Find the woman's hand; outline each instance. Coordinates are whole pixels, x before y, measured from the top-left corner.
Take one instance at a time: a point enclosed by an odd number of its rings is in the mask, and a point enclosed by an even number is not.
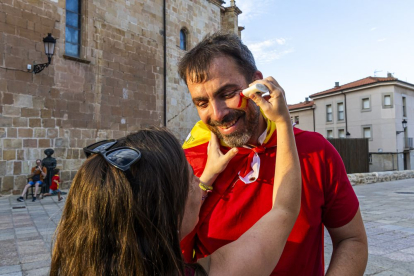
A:
[[[200,178],[201,182],[207,185],[211,185],[219,174],[225,169],[230,161],[238,152],[237,148],[230,149],[226,154],[223,154],[220,149],[220,145],[219,140],[215,134],[211,132],[211,137],[208,148],[208,157],[206,165],[202,175]]]
[[[251,85],[258,83],[265,85],[269,90],[270,94],[270,98],[267,100],[263,98],[260,95],[253,93],[249,96],[263,111],[266,117],[272,121],[276,122],[276,126],[281,123],[287,123],[291,124],[290,117],[285,97],[284,91],[273,77],[268,77],[262,80],[258,80],[250,84]]]

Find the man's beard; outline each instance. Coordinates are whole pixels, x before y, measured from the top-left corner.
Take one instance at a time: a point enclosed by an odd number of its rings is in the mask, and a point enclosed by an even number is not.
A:
[[[242,110],[232,109],[220,122],[216,121],[209,121],[207,125],[210,130],[221,140],[223,140],[228,146],[233,147],[240,147],[244,145],[249,141],[253,134],[257,132],[259,125],[259,119],[260,111],[259,107],[255,106],[248,106],[249,114]],[[240,120],[244,120],[245,128],[239,129],[228,135],[224,135],[219,131],[217,127],[221,126],[225,126],[230,123],[237,119]]]

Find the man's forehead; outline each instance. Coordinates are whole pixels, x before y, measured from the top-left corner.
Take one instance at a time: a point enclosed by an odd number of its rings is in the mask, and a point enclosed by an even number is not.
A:
[[[212,59],[209,64],[208,64],[203,68],[195,68],[187,72],[187,77],[186,81],[188,85],[191,84],[195,85],[200,84],[217,79],[221,79],[224,73],[241,74],[239,69],[236,63],[232,58],[225,56],[220,55]],[[228,68],[231,68],[230,73]]]

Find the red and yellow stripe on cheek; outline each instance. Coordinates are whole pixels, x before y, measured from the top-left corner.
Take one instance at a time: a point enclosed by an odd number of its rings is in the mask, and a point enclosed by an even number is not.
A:
[[[244,95],[241,91],[240,93],[240,97],[239,102],[237,107],[240,108],[245,109],[247,107],[248,103],[248,98],[245,96]]]

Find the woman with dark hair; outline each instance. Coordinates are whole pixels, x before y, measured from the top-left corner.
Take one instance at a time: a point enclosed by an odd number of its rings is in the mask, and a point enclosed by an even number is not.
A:
[[[195,176],[186,159],[179,143],[171,133],[164,129],[156,128],[141,130],[122,139],[99,142],[84,149],[88,158],[80,168],[73,181],[62,216],[56,232],[50,275],[235,275],[269,275],[279,259],[289,234],[299,213],[301,192],[301,173],[290,118],[283,93],[264,81],[260,81],[271,89],[271,96],[269,102],[256,95],[250,96],[269,119],[276,122],[278,132],[276,165],[273,198],[273,208],[236,241],[221,248],[195,265],[188,265],[184,263],[180,248],[180,240],[193,230],[198,220],[198,215],[201,205],[217,175],[224,169],[231,158],[237,154],[237,149],[230,150],[222,155],[217,137],[213,133],[208,152],[209,157],[203,175],[199,178]]]

